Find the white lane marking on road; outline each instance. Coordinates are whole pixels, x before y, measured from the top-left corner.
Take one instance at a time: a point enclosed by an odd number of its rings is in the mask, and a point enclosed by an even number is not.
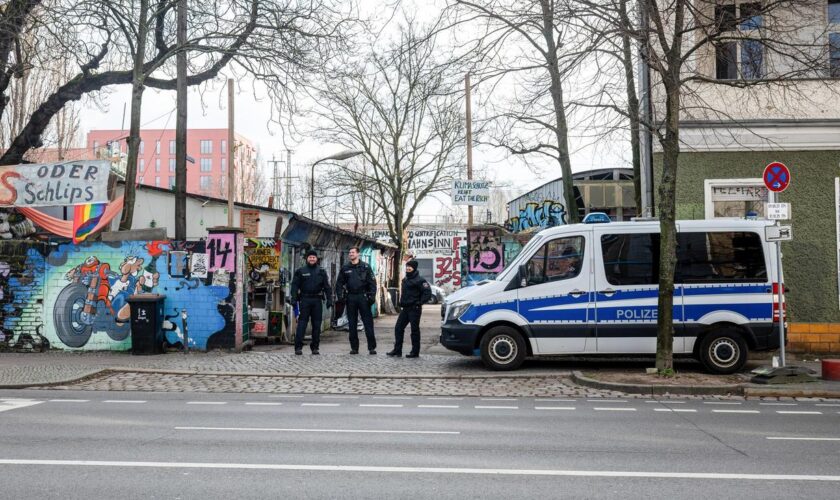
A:
[[[48,401],[52,402],[65,403],[85,403],[90,401],[91,400],[81,399],[51,399]]]
[[[592,408],[596,411],[632,411],[634,412],[638,410],[636,408],[616,407],[594,407],[596,408]]]
[[[28,398],[0,398],[0,402],[25,402],[38,401],[40,400]]]
[[[732,480],[777,481],[840,482],[840,475],[813,475],[738,473],[618,471],[580,470],[461,468],[340,465],[268,464],[250,463],[145,462],[141,461],[62,460],[12,459],[0,459],[0,465],[55,466],[143,468],[178,469],[273,470],[298,471],[349,472],[471,475],[522,476],[585,477],[681,479]]]
[[[576,407],[552,407],[539,406],[535,407],[535,410],[563,410],[572,411],[576,410]]]
[[[759,403],[759,405],[764,406],[797,406],[797,403]]]
[[[698,411],[695,409],[679,409],[659,408],[655,408],[654,411],[659,412],[667,412],[688,413],[695,413]]]
[[[328,399],[358,399],[359,397],[360,396],[348,395],[325,395],[321,398]]]
[[[685,404],[686,402],[687,401],[666,400],[659,401],[649,400],[650,401],[645,401],[645,403],[668,404]]]
[[[476,409],[519,409],[519,407],[517,406],[493,406],[477,405],[473,407]]]
[[[144,404],[148,402],[144,400],[143,400],[104,400],[103,403],[129,404]]]
[[[453,409],[460,408],[460,406],[456,405],[418,405],[418,408],[441,409]]]
[[[402,408],[405,406],[401,404],[359,404],[359,407],[383,408]]]
[[[576,400],[574,399],[541,399],[539,398],[534,400],[537,402],[576,402]]]
[[[301,395],[271,395],[268,397],[277,398],[302,398],[305,396]]]
[[[739,414],[758,414],[761,412],[758,410],[723,410],[717,409],[711,411],[714,413]]]
[[[326,433],[354,433],[377,434],[410,434],[433,435],[461,435],[460,431],[435,431],[391,430],[369,429],[319,429],[297,428],[249,428],[227,427],[200,427],[187,426],[183,427],[175,427],[174,430],[199,430],[222,431],[261,432],[300,432],[305,433],[309,432]]]
[[[765,439],[772,440],[781,440],[804,441],[840,441],[840,437],[835,438],[819,437],[780,437],[774,436],[772,437],[768,437]]]
[[[314,407],[335,407],[342,406],[338,403],[301,403],[301,406]]]
[[[429,397],[426,399],[431,400],[448,400],[459,401],[465,399],[462,397]]]
[[[405,396],[373,396],[372,399],[376,399],[397,400],[409,400],[413,399],[413,397]]]
[[[18,399],[19,400],[11,399],[5,399],[0,402],[0,412],[8,411],[34,406],[43,403],[43,401],[39,401]]]
[[[710,405],[740,405],[743,403],[739,402],[732,402],[712,401],[704,401],[703,404]]]
[[[245,402],[245,405],[254,406],[280,406],[284,404],[280,402],[279,402]]]
[[[586,400],[589,402],[604,403],[627,403],[630,401],[624,400],[609,400],[591,399]]]
[[[820,411],[787,411],[777,410],[776,413],[779,414],[784,414],[805,415],[821,415],[824,413]]]
[[[840,407],[840,404],[831,404],[819,403],[814,406],[823,407]]]
[[[185,404],[192,405],[225,405],[228,403],[226,402],[221,402],[199,401],[190,401]]]
[[[515,398],[480,398],[481,401],[516,401],[519,399]]]

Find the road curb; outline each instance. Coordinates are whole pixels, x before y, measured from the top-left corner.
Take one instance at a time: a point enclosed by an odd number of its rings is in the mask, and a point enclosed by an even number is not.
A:
[[[0,390],[7,389],[22,389],[40,387],[49,387],[58,386],[80,382],[92,378],[102,375],[110,371],[109,367],[103,369],[95,370],[82,375],[56,381],[28,383],[0,383]]]
[[[744,396],[749,397],[772,397],[809,398],[840,399],[840,390],[810,389],[782,389],[775,387],[760,387],[750,386],[745,388]]]
[[[745,387],[740,384],[734,384],[710,386],[675,385],[626,384],[622,383],[604,382],[584,376],[580,371],[573,371],[571,377],[573,382],[586,387],[623,392],[630,394],[644,394],[652,396],[657,396],[669,394],[708,396],[721,395],[745,396]]]

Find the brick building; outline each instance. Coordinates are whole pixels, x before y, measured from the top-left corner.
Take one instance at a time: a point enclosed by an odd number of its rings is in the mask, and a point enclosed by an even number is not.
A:
[[[189,129],[187,133],[187,192],[195,194],[227,198],[227,183],[228,129]],[[140,133],[141,140],[137,171],[137,183],[150,186],[174,188],[175,182],[175,129],[143,129]],[[236,134],[234,156],[237,184],[236,201],[251,204],[258,202],[255,188],[258,178],[257,151],[253,143],[242,135]],[[127,130],[93,130],[88,133],[86,145],[88,151],[100,158],[123,158],[127,153]]]

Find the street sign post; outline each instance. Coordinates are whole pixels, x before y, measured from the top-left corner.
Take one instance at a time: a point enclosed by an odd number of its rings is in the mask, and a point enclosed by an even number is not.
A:
[[[766,203],[766,218],[770,220],[790,220],[791,216],[791,203]]]
[[[787,166],[780,162],[772,162],[765,167],[763,175],[763,180],[766,187],[773,192],[783,192],[789,185],[791,181],[791,176],[790,171]]]

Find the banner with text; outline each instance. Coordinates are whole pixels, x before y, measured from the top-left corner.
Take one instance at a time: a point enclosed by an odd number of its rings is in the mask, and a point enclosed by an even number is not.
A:
[[[451,196],[453,204],[458,205],[487,205],[489,202],[489,194],[490,182],[481,180],[453,180]]]
[[[111,163],[106,160],[83,160],[63,163],[31,164],[0,166],[0,206],[15,207],[65,206],[108,202],[107,186]]]

